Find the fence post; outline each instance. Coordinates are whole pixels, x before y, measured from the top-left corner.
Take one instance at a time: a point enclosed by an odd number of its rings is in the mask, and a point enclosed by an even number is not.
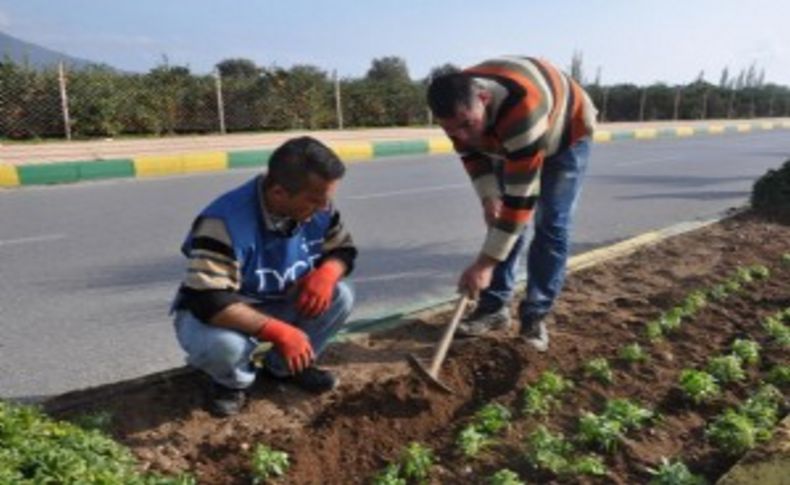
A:
[[[433,126],[433,115],[432,111],[429,106],[426,108],[427,114],[427,122],[428,126]],[[432,84],[433,78],[432,74],[429,74],[426,85],[428,88]]]
[[[639,122],[644,121],[644,115],[647,96],[647,88],[645,87],[642,91],[640,99],[639,116]]]
[[[68,97],[66,85],[66,81],[64,63],[61,61],[58,66],[58,74],[61,103],[62,112],[64,124],[66,140],[71,141],[72,137],[71,132],[71,124],[68,106]]]
[[[682,89],[679,85],[676,89],[673,108],[673,121],[677,121],[679,117],[679,113],[680,103],[682,93]]]
[[[344,130],[343,110],[342,112],[341,94],[340,85],[336,70],[333,70],[334,92],[336,112],[337,122],[337,126],[339,130]]]
[[[219,70],[215,70],[215,85],[217,101],[218,116],[220,133],[224,135],[226,132],[225,118],[224,107],[224,102],[222,92],[222,85],[221,74]]]
[[[603,88],[603,96],[602,107],[600,117],[600,121],[604,123],[607,119],[607,112],[609,96],[609,88]]]
[[[707,116],[707,110],[709,91],[710,91],[707,87],[703,93],[701,115],[700,119],[705,120]]]

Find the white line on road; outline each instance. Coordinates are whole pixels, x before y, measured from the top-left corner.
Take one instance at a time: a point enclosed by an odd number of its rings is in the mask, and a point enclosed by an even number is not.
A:
[[[45,235],[14,239],[0,240],[0,247],[8,245],[22,244],[31,243],[52,241],[62,239],[66,237],[64,234],[52,234],[48,235]]]
[[[362,200],[376,198],[392,197],[393,196],[406,195],[447,190],[451,190],[470,187],[470,184],[452,184],[454,185],[449,185],[402,190],[398,191],[384,192],[380,193],[360,195],[340,197],[340,199],[351,200]]]

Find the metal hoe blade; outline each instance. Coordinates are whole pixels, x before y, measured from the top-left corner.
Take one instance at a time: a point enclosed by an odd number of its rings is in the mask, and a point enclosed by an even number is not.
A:
[[[408,355],[408,360],[411,366],[416,370],[418,375],[429,384],[438,389],[451,394],[455,392],[446,385],[442,383],[438,376],[440,368],[445,358],[451,342],[454,336],[455,332],[469,300],[468,296],[464,295],[459,300],[456,306],[451,322],[446,328],[444,333],[441,339],[437,345],[432,359],[430,368],[426,369],[418,359],[413,355]]]

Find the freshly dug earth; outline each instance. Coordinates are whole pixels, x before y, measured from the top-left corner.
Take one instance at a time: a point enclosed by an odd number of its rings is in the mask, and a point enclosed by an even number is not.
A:
[[[509,334],[455,341],[441,372],[442,380],[457,392],[450,396],[431,389],[410,370],[404,359],[409,352],[428,358],[450,316],[445,313],[416,318],[392,330],[332,345],[322,362],[340,375],[343,385],[331,395],[315,397],[262,378],[253,391],[252,402],[241,416],[220,420],[202,409],[204,379],[192,373],[140,388],[92,398],[91,393],[52,400],[48,405],[59,418],[99,410],[112,412],[112,435],[133,450],[144,467],[168,473],[188,472],[205,484],[250,483],[250,453],[258,442],[289,452],[291,464],[288,474],[275,483],[312,484],[365,484],[414,440],[433,448],[439,462],[432,470],[430,483],[466,484],[482,483],[498,469],[506,467],[517,472],[524,481],[542,483],[558,480],[554,475],[532,469],[524,455],[524,438],[541,423],[570,437],[575,434],[578,415],[584,410],[600,412],[606,398],[629,398],[658,411],[663,418],[639,432],[631,433],[619,450],[605,456],[608,473],[605,477],[577,479],[585,483],[644,483],[651,477],[644,468],[658,465],[662,457],[681,458],[695,472],[713,480],[725,473],[738,458],[720,455],[705,439],[705,424],[725,408],[743,401],[759,380],[759,373],[778,363],[788,364],[787,352],[771,341],[759,324],[764,317],[790,306],[790,264],[782,264],[782,255],[790,250],[790,226],[745,214],[641,250],[629,256],[572,274],[549,322],[552,340],[549,353],[537,354],[519,338]],[[761,366],[750,369],[748,381],[724,387],[723,397],[707,405],[694,406],[681,398],[676,384],[681,368],[702,368],[711,356],[725,353],[734,337],[755,338],[763,347]],[[662,342],[650,343],[644,338],[644,325],[697,289],[708,288],[730,276],[737,266],[762,264],[770,268],[772,276],[721,302],[713,302]],[[462,457],[454,444],[459,431],[483,404],[496,401],[514,410],[513,424],[494,446],[474,460]],[[540,420],[520,415],[523,389],[549,368],[575,380],[576,386],[550,416]],[[610,357],[614,370],[614,383],[605,386],[584,377],[580,366],[592,357]],[[629,366],[615,358],[620,347],[637,340],[650,354],[649,362]],[[65,403],[91,400],[90,408],[65,409]]]

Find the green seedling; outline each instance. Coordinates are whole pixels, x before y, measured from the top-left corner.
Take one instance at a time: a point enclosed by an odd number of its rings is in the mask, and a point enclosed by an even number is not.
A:
[[[461,430],[457,440],[457,445],[465,456],[470,457],[475,457],[486,447],[494,442],[488,437],[488,435],[482,432],[474,425],[470,425]]]
[[[725,413],[716,418],[712,424],[708,426],[706,433],[709,440],[721,451],[726,454],[733,456],[739,455],[750,449],[755,445],[757,437],[757,432],[753,423],[747,416],[736,412],[729,408]]]
[[[684,463],[680,461],[669,462],[666,458],[662,458],[662,464],[657,468],[648,468],[647,471],[653,476],[648,485],[704,485],[708,482],[702,477],[692,474]]]
[[[766,381],[778,387],[785,387],[790,386],[790,365],[777,364],[768,371],[766,375]]]
[[[773,315],[766,317],[762,324],[763,328],[769,335],[773,339],[780,345],[785,347],[790,346],[790,327],[784,324],[783,321],[787,312],[779,312]]]
[[[622,438],[624,429],[622,424],[618,421],[609,418],[605,416],[601,416],[587,412],[580,417],[579,423],[578,440],[585,445],[594,447],[607,452],[613,451]]]
[[[567,390],[573,387],[573,382],[554,372],[550,371],[544,371],[535,384],[526,388],[524,392],[524,403],[522,410],[525,415],[545,415],[559,402],[558,397]]]
[[[780,314],[775,314],[767,316],[762,324],[763,329],[773,338],[784,330],[783,316]]]
[[[774,427],[778,420],[778,407],[776,403],[760,399],[756,396],[746,400],[739,408],[739,413],[746,417],[753,423],[755,430],[755,437],[757,441],[764,441],[770,438]]]
[[[489,485],[526,485],[525,482],[521,481],[518,475],[514,472],[508,469],[501,469],[491,476],[489,480]]]
[[[715,378],[709,373],[702,371],[690,369],[685,369],[680,373],[679,380],[680,387],[684,394],[696,404],[708,401],[718,395],[720,390]]]
[[[762,384],[758,389],[752,397],[758,400],[769,403],[779,406],[784,400],[782,392],[775,386],[771,384]]]
[[[584,364],[584,371],[586,375],[606,384],[613,382],[613,374],[608,361],[604,358],[595,358],[588,361]]]
[[[756,342],[752,340],[742,339],[736,339],[733,343],[731,347],[733,354],[739,357],[745,364],[752,365],[756,365],[759,361],[760,345]]]
[[[544,371],[539,378],[535,385],[541,392],[555,397],[572,388],[573,388],[573,382],[552,371]]]
[[[521,411],[526,415],[530,416],[535,415],[547,415],[557,400],[553,397],[543,393],[536,387],[531,386],[525,389],[523,396],[524,396],[524,404]]]
[[[708,304],[707,297],[704,291],[698,290],[689,294],[684,300],[681,307],[685,316],[692,316],[702,309]]]
[[[764,441],[771,437],[775,425],[779,419],[780,407],[784,400],[782,393],[774,386],[770,384],[764,384],[748,399],[739,407],[739,412],[750,419],[754,425],[756,430],[756,437],[758,441]]]
[[[252,453],[252,472],[254,484],[264,483],[272,477],[284,475],[289,466],[289,455],[285,452],[275,450],[264,444],[257,444]]]
[[[381,472],[374,477],[372,481],[372,485],[407,485],[407,480],[400,476],[400,466],[397,464],[390,464]]]
[[[472,421],[477,429],[486,434],[494,434],[507,427],[511,419],[512,415],[509,409],[502,405],[497,403],[491,403],[486,405],[476,412]]]
[[[626,345],[621,348],[618,354],[621,359],[629,363],[647,362],[648,358],[647,354],[638,343],[634,342]]]
[[[714,376],[718,382],[727,383],[743,380],[746,376],[742,366],[742,359],[736,355],[726,355],[712,358],[708,363],[707,370],[710,374]]]
[[[674,307],[660,316],[659,321],[665,334],[673,332],[680,328],[684,314],[684,311],[682,307]]]
[[[739,293],[742,289],[742,285],[740,281],[735,277],[730,278],[732,279],[727,280],[724,284],[729,294]]]
[[[653,412],[634,403],[627,399],[614,399],[607,402],[603,416],[611,420],[617,421],[622,424],[623,430],[634,430],[639,429],[655,417]]]
[[[527,440],[528,450],[527,458],[535,467],[550,471],[556,474],[563,474],[567,472],[569,465],[569,461],[568,457],[573,453],[573,447],[571,443],[565,440],[561,434],[553,434],[543,426],[539,426],[535,431],[530,434]]]
[[[570,468],[570,474],[579,475],[601,476],[606,475],[607,471],[606,467],[601,458],[591,454],[584,455],[574,460]]]
[[[766,279],[770,276],[770,272],[769,268],[763,265],[757,264],[750,267],[751,275],[756,279],[761,280]]]
[[[784,253],[781,258],[782,263],[785,264],[790,264],[790,253]]]
[[[712,299],[716,301],[723,301],[728,297],[730,292],[725,284],[717,284],[710,289],[709,294]]]
[[[434,461],[433,453],[431,449],[417,442],[412,442],[403,451],[400,459],[401,469],[401,475],[408,480],[411,480],[419,482],[427,478]]]
[[[750,268],[742,267],[738,267],[736,271],[734,278],[736,280],[740,283],[748,284],[753,282],[754,280],[752,273]]]
[[[645,336],[650,342],[654,342],[660,340],[663,336],[663,328],[659,320],[649,321],[645,326]]]

